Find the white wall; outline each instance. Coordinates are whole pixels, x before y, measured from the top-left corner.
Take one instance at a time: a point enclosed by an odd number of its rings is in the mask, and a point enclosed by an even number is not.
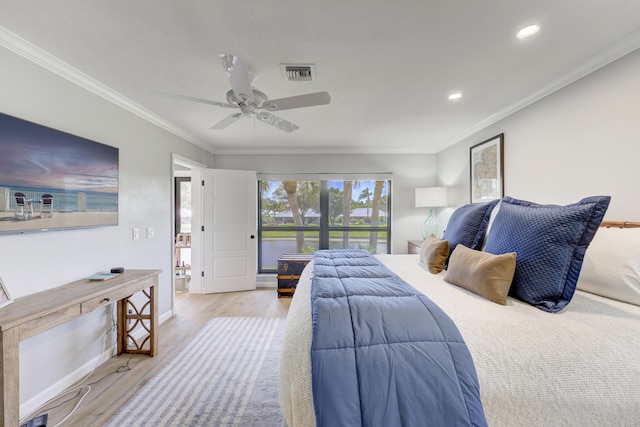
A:
[[[159,281],[159,315],[170,313],[172,300],[171,277],[172,238],[171,173],[171,152],[212,165],[212,155],[37,65],[1,47],[0,112],[24,119],[119,148],[120,168],[119,226],[113,227],[21,234],[0,235],[0,275],[14,298],[62,285],[115,266],[122,266],[129,269],[163,269]],[[50,397],[52,392],[73,377],[85,372],[93,366],[104,345],[102,335],[110,326],[110,310],[102,309],[23,342],[20,348],[21,405],[23,410]],[[141,228],[141,238],[137,242],[132,240],[132,227]],[[148,227],[155,228],[155,238],[146,240],[144,231]],[[83,372],[76,371],[84,366]]]
[[[436,184],[436,173],[435,154],[361,154],[357,155],[253,155],[215,155],[215,167],[221,169],[255,170],[260,173],[376,173],[389,172],[393,173],[392,188],[392,253],[407,253],[407,240],[421,239],[421,226],[428,213],[426,208],[415,209],[414,204],[414,188],[432,186]]]
[[[591,195],[612,195],[612,201],[605,217],[606,220],[640,220],[640,203],[637,186],[640,181],[640,114],[640,49],[593,73],[461,142],[439,153],[437,157],[438,179],[442,184],[454,187],[449,201],[459,206],[469,202],[469,147],[504,131],[505,195],[540,203],[569,204]]]

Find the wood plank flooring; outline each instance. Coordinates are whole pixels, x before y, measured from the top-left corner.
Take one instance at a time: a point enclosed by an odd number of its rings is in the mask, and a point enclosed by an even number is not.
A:
[[[91,384],[91,390],[82,401],[78,409],[63,425],[68,426],[101,426],[169,361],[180,351],[209,320],[215,317],[286,317],[292,298],[277,298],[276,289],[260,289],[252,291],[206,295],[183,293],[176,294],[176,315],[159,326],[159,351],[156,357],[124,354],[118,357],[114,357],[99,366],[95,371],[83,384]],[[82,396],[74,393],[56,399],[40,411],[50,414],[48,425],[54,426],[70,413]],[[34,413],[29,418],[39,415]]]

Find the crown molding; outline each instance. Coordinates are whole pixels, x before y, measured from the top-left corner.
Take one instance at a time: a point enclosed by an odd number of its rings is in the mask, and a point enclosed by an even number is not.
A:
[[[424,150],[388,148],[374,149],[309,147],[293,149],[284,147],[246,148],[214,148],[188,132],[129,99],[79,70],[64,62],[5,28],[0,25],[0,45],[26,59],[83,88],[159,127],[215,155],[322,154],[404,154],[419,153],[432,154],[437,153],[465,139],[590,74],[624,56],[640,48],[640,30],[634,33],[578,67],[572,72],[541,89],[446,139],[432,149]]]
[[[208,145],[188,132],[150,111],[81,71],[75,68],[5,28],[0,25],[0,46],[4,47],[14,53],[67,80],[122,108],[155,125],[213,154],[212,147]]]
[[[563,77],[551,83],[542,89],[503,109],[470,127],[454,135],[435,147],[435,152],[437,153],[488,127],[557,91],[602,68],[630,53],[640,48],[640,31],[637,31],[609,48],[598,55],[585,62],[570,73]]]

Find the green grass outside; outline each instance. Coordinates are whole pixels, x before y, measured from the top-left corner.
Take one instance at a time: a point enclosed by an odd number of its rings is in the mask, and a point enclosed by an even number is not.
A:
[[[262,236],[263,239],[296,238],[296,231],[284,230],[270,230],[268,231],[263,231]],[[372,232],[363,230],[364,231],[349,231],[349,238],[368,238]],[[329,239],[341,239],[343,235],[343,231],[329,231]],[[313,231],[304,231],[304,238],[318,238],[319,234],[318,229]],[[387,235],[387,231],[377,231],[379,239],[386,239]]]

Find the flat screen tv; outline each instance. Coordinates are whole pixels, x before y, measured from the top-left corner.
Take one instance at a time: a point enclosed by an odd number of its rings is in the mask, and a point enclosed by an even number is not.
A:
[[[119,149],[110,146],[0,113],[0,233],[18,233],[53,230],[118,225]]]

